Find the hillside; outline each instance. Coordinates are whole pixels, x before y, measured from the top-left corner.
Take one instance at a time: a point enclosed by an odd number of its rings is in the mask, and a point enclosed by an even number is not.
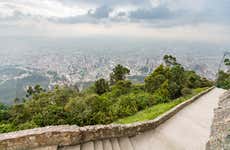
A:
[[[0,132],[6,132],[31,128],[38,127],[42,127],[50,125],[55,125],[72,124],[80,126],[99,124],[108,124],[125,117],[131,116],[142,110],[152,107],[159,107],[163,110],[162,113],[182,102],[193,93],[194,89],[212,86],[212,82],[199,76],[193,71],[185,70],[183,66],[177,63],[176,58],[170,55],[165,55],[164,60],[165,64],[162,64],[155,69],[152,73],[145,78],[143,84],[135,84],[125,78],[131,72],[128,68],[118,64],[113,70],[110,75],[110,82],[104,79],[100,79],[95,82],[94,85],[80,92],[76,86],[71,87],[63,86],[64,87],[55,86],[53,90],[45,90],[39,85],[28,87],[26,96],[22,99],[15,99],[15,105],[8,107],[3,107],[0,116]],[[169,109],[164,109],[164,104],[169,105]],[[177,101],[178,97],[182,100]],[[175,104],[170,106],[170,103]]]

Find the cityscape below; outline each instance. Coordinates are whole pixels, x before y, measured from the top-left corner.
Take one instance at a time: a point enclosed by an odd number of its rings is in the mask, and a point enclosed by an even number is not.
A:
[[[216,75],[221,58],[223,54],[223,50],[219,47],[215,45],[206,46],[205,44],[201,44],[172,42],[165,47],[161,42],[157,42],[153,40],[140,41],[136,44],[135,40],[127,40],[122,42],[115,39],[108,41],[101,39],[58,39],[48,39],[44,40],[34,39],[30,39],[24,44],[21,39],[13,39],[15,44],[11,47],[10,43],[12,39],[6,38],[4,44],[0,46],[2,49],[0,57],[0,101],[8,104],[12,104],[14,99],[24,97],[26,89],[29,85],[34,85],[38,84],[47,89],[51,89],[56,85],[77,85],[80,91],[91,85],[96,80],[103,77],[108,80],[109,76],[108,76],[114,66],[118,64],[122,64],[130,69],[129,79],[134,82],[143,82],[145,76],[152,72],[158,65],[162,63],[162,56],[169,53],[177,56],[178,62],[182,63],[186,69],[193,70],[202,76],[214,80]],[[90,43],[94,43],[94,47],[86,44],[86,40]],[[120,46],[115,46],[116,44],[120,44]]]

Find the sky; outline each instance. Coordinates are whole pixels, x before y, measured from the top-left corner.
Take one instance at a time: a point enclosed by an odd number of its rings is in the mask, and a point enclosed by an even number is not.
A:
[[[148,38],[160,40],[176,40],[195,41],[222,44],[229,43],[230,37],[230,16],[230,0],[0,0],[0,37],[58,37],[62,38],[67,37],[107,37]]]

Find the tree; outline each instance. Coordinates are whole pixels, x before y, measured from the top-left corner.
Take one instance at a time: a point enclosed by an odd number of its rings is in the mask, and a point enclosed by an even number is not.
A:
[[[165,61],[166,66],[173,66],[178,64],[175,56],[174,58],[172,55],[166,55],[163,57],[164,63]]]
[[[169,101],[170,99],[169,83],[169,81],[167,80],[165,80],[160,87],[160,88],[157,89],[154,94],[155,94],[161,97],[160,100],[161,104],[163,102],[164,103]],[[159,101],[158,99],[157,101]]]
[[[167,78],[168,74],[168,68],[167,68],[162,65],[161,65],[155,69],[150,75],[145,78],[145,87],[148,92],[154,93],[156,89],[157,91],[158,87],[159,89],[161,85]]]
[[[14,103],[17,104],[20,102],[20,99],[16,97],[14,100]]]
[[[166,79],[166,77],[164,75],[160,74],[156,75],[151,75],[145,78],[145,87],[148,92],[152,93],[156,92],[154,91],[157,90]]]
[[[185,82],[185,72],[184,68],[180,65],[176,65],[172,67],[171,66],[169,73],[169,81],[172,81],[179,85],[180,87],[184,86]]]
[[[38,94],[45,91],[45,89],[44,89],[39,85],[35,85],[34,87],[30,86],[28,87],[26,97],[28,98],[33,95],[36,94]]]
[[[230,89],[230,74],[223,71],[219,71],[218,76],[217,83],[216,81],[217,87],[226,89]]]
[[[27,92],[26,97],[30,97],[34,92],[33,87],[31,86],[29,86],[26,92]]]
[[[119,64],[113,69],[113,71],[110,75],[110,80],[111,84],[113,84],[121,80],[125,80],[126,75],[130,73],[130,70],[127,68]]]
[[[169,84],[168,88],[170,97],[170,99],[174,99],[180,97],[181,95],[181,88],[176,82],[172,81],[170,81]]]
[[[224,61],[224,62],[226,66],[230,66],[230,59],[228,58],[227,57]]]
[[[102,78],[98,80],[95,82],[95,92],[100,95],[108,91],[109,91],[109,85],[107,81],[104,79]]]
[[[39,85],[35,85],[34,89],[34,93],[38,94],[44,91],[46,91]]]

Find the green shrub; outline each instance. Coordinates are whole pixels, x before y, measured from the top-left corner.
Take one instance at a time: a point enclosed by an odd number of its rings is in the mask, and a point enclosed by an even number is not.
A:
[[[138,110],[142,110],[155,104],[156,104],[156,100],[154,98],[151,94],[142,92],[143,93],[140,93],[133,95],[134,99],[135,99],[137,104]]]
[[[169,85],[168,89],[169,91],[169,98],[171,99],[175,99],[181,96],[181,86],[179,85],[175,82],[170,82]]]
[[[21,130],[30,129],[38,127],[33,121],[29,121],[31,122],[28,122],[18,125],[17,130]]]
[[[110,95],[112,97],[116,97],[116,98],[122,95],[129,93],[131,89],[132,85],[133,84],[129,81],[125,81],[121,80],[119,81],[114,85],[112,87]]]
[[[168,100],[170,98],[169,83],[167,79],[164,83],[163,82],[159,89],[158,89],[154,92],[160,95],[166,100]]]
[[[223,71],[220,71],[218,74],[218,78],[216,83],[217,87],[226,89],[230,89],[230,73],[227,73]]]
[[[63,107],[59,107],[54,105],[50,105],[47,107],[41,112],[35,115],[33,118],[34,123],[39,126],[44,127],[42,126],[53,125],[58,125],[67,124],[67,121],[65,119],[67,118],[67,114],[64,110]]]
[[[106,82],[106,80],[102,78],[98,80],[95,82],[95,92],[100,95],[104,93],[109,91],[109,84],[107,80]]]
[[[138,108],[137,103],[135,99],[132,98],[134,98],[133,95],[126,95],[119,97],[119,99],[116,103],[113,108],[113,110],[118,117],[123,117],[131,115],[138,111]]]
[[[181,92],[183,96],[185,96],[191,94],[192,94],[192,90],[189,88],[186,87],[182,89]]]
[[[137,94],[145,91],[145,85],[143,84],[134,84],[131,86],[131,90],[130,93],[134,93]]]
[[[11,132],[16,130],[15,126],[12,124],[0,124],[0,133],[2,133]]]
[[[167,97],[162,96],[162,95],[157,92],[153,94],[152,98],[155,100],[156,104],[162,103],[166,103],[169,102],[169,98]]]

